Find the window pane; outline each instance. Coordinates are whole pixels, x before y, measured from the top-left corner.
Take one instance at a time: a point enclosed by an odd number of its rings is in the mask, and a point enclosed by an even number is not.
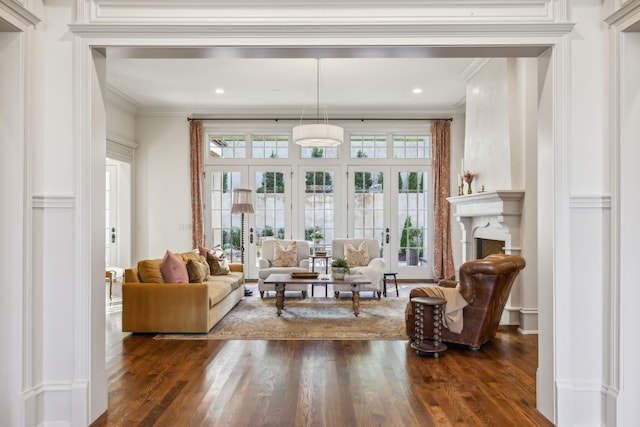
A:
[[[209,245],[214,246],[220,244],[223,248],[230,262],[240,262],[241,256],[241,220],[239,215],[231,215],[232,195],[233,188],[242,188],[240,174],[239,172],[215,172],[211,174],[211,206],[209,212],[211,216],[211,225],[212,229],[207,233],[207,241]]]
[[[314,251],[326,251],[330,250],[331,242],[334,238],[335,234],[334,213],[335,213],[334,180],[334,172],[320,170],[305,172],[304,228],[305,230],[305,240],[313,241]]]
[[[351,135],[350,140],[350,146],[351,158],[387,158],[387,137],[384,135]]]
[[[246,140],[244,136],[219,136],[209,135],[209,156],[213,158],[247,158],[247,149]]]
[[[321,147],[323,148],[315,147],[301,147],[301,158],[305,159],[312,158],[338,158],[338,147]]]
[[[262,171],[255,172],[256,188],[256,193],[254,211],[257,240],[256,249],[257,253],[256,260],[257,265],[259,265],[262,243],[263,239],[284,239],[286,231],[285,226],[286,192],[284,172]]]
[[[430,135],[415,135],[411,136],[395,135],[393,137],[393,154],[394,158],[430,158]]]
[[[383,172],[370,171],[362,172],[356,171],[354,174],[354,188],[355,200],[353,212],[354,218],[354,237],[359,238],[366,238],[377,239],[382,244],[384,229],[384,176]]]
[[[252,137],[252,158],[288,158],[288,145],[289,143],[288,136],[284,135],[276,136],[277,135],[265,136],[257,135]]]
[[[400,242],[398,250],[398,264],[402,266],[426,268],[427,264],[428,220],[428,183],[426,182],[428,175],[426,171],[418,171],[411,170],[398,172],[398,219],[397,232],[400,237]]]

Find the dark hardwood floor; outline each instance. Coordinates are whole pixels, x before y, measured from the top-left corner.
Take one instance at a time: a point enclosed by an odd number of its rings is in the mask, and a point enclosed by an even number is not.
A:
[[[493,341],[475,352],[462,347],[450,347],[440,359],[416,356],[406,341],[212,341],[154,340],[153,335],[127,334],[120,333],[120,312],[116,309],[107,314],[107,366],[109,381],[108,409],[92,426],[472,426],[552,426],[535,408],[535,375],[537,363],[537,336],[520,334],[509,330],[500,331]],[[413,285],[402,284],[401,294],[406,296]]]

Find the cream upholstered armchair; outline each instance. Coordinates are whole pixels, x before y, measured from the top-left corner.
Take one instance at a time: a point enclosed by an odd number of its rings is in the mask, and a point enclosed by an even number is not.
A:
[[[374,239],[340,238],[332,240],[332,259],[345,258],[349,265],[351,274],[363,274],[367,276],[372,284],[363,286],[361,290],[374,292],[379,299],[383,289],[383,282],[385,267],[384,259],[380,255],[380,249],[379,242]]]
[[[309,242],[302,240],[286,240],[268,239],[262,241],[262,249],[261,258],[259,262],[258,283],[258,289],[262,299],[266,291],[275,291],[275,286],[272,284],[265,284],[264,281],[270,274],[289,274],[293,272],[305,272],[309,271]],[[307,295],[308,285],[301,285],[289,284],[286,288],[287,291],[301,291],[303,299]]]

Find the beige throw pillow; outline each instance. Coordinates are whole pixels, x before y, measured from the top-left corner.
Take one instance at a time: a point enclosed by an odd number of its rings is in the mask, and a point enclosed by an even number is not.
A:
[[[284,247],[280,242],[275,242],[274,251],[274,255],[272,265],[276,267],[294,267],[298,265],[297,254],[297,242],[293,241],[288,245],[286,249]]]
[[[206,260],[209,265],[210,269],[210,274],[214,276],[215,275],[226,275],[230,273],[230,268],[226,258],[224,255],[221,257],[217,257],[211,253],[207,253]]]
[[[357,250],[350,242],[346,242],[344,247],[345,257],[349,266],[349,267],[366,266],[369,264],[369,260],[368,249],[366,241],[362,241]]]
[[[210,270],[208,263],[193,259],[189,259],[186,264],[190,283],[201,283],[207,280],[209,276]]]

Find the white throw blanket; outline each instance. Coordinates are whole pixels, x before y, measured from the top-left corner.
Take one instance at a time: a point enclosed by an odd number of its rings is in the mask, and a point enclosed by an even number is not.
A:
[[[459,291],[459,283],[455,288],[451,288],[435,286],[428,286],[421,289],[431,297],[437,297],[445,299],[447,302],[445,308],[445,314],[443,318],[443,326],[447,327],[452,333],[461,333],[463,326],[463,308],[468,304]]]

